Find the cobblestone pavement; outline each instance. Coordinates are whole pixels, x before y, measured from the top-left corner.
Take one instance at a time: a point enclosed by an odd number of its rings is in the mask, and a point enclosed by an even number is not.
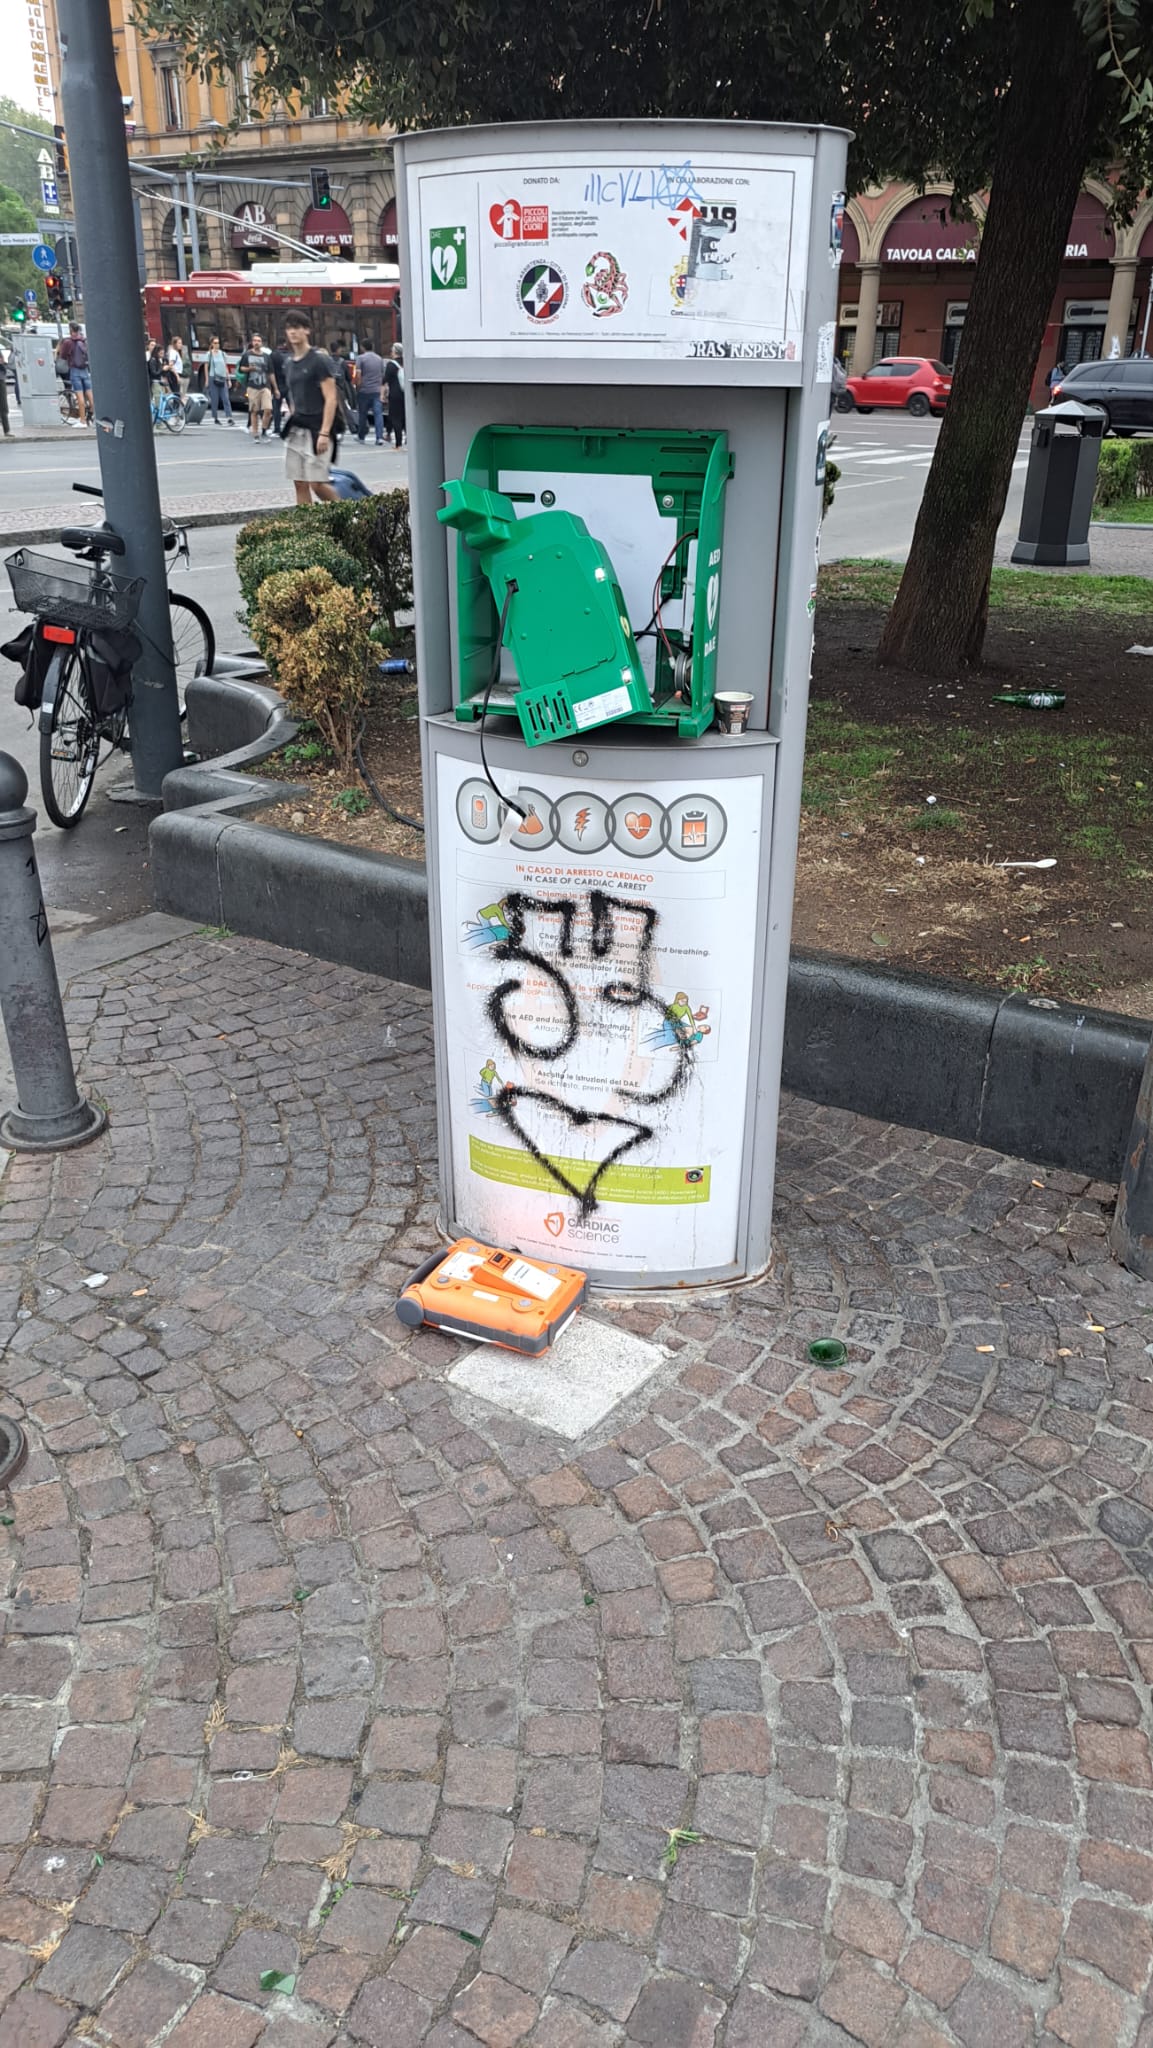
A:
[[[1109,1264],[1103,1236],[1109,1189],[794,1101],[783,1119],[777,1261],[769,1281],[719,1301],[636,1307],[621,1319],[668,1348],[662,1373],[604,1440],[574,1448],[448,1393],[451,1342],[394,1321],[395,1284],[432,1242],[432,1087],[425,997],[257,944],[199,937],[71,985],[86,1084],[110,1103],[111,1139],[52,1162],[11,1160],[0,1221],[0,1318],[6,1407],[25,1416],[34,1446],[0,1530],[11,1564],[0,1659],[2,2048],[98,2041],[120,2048],[515,2048],[890,2048],[1143,2047],[1153,2044],[1153,1780],[1147,1731],[1153,1662],[1153,1292]],[[805,1363],[807,1341],[834,1332],[849,1344],[848,1369],[824,1374]]]

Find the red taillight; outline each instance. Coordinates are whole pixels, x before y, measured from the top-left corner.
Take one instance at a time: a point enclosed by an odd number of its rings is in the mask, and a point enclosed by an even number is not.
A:
[[[1063,385],[1059,383],[1052,387],[1050,394],[1050,401],[1052,402],[1060,399],[1062,395]]]
[[[66,627],[45,623],[42,627],[42,637],[47,641],[60,644],[69,645],[74,644],[77,636],[74,630]]]

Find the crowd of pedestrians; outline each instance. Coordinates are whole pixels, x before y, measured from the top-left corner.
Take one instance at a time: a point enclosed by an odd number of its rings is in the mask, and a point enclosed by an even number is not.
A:
[[[283,340],[273,347],[256,331],[239,354],[226,348],[219,332],[211,335],[203,355],[194,357],[180,334],[147,344],[146,361],[154,418],[161,417],[173,399],[189,401],[197,363],[202,366],[201,416],[207,407],[215,427],[246,427],[252,443],[283,442],[286,474],[300,503],[337,496],[337,485],[364,493],[358,478],[342,471],[332,480],[341,437],[403,447],[406,437],[406,404],[402,346],[396,343],[385,357],[372,345],[355,353],[341,343],[330,352],[313,345],[309,316],[291,311],[283,317]],[[71,425],[93,425],[94,407],[87,339],[80,323],[74,321],[56,349],[56,365]],[[6,365],[0,360],[0,428],[8,434]]]
[[[282,426],[289,403],[289,369],[294,353],[285,321],[286,340],[274,347],[255,332],[237,359],[231,360],[218,333],[210,337],[204,363],[204,392],[214,425],[231,428],[246,422],[249,437],[256,442],[282,437]],[[365,443],[370,433],[378,446],[391,442],[398,448],[405,444],[406,412],[402,345],[396,344],[385,358],[372,346],[355,354],[339,343],[330,355],[324,351],[336,389],[339,429]],[[187,395],[191,380],[191,361],[182,337],[173,334],[166,347],[153,343],[147,360],[152,383],[163,383],[177,395]]]

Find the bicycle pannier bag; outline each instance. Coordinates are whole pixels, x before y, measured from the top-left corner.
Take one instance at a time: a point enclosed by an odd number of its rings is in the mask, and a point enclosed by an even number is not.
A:
[[[21,671],[16,682],[14,700],[17,706],[33,711],[39,708],[42,699],[44,682],[55,648],[44,640],[34,621],[27,626],[13,639],[0,647],[0,655],[18,664]]]
[[[91,633],[88,644],[91,685],[97,715],[103,719],[122,709],[130,701],[133,665],[142,653],[141,643],[135,634],[127,630],[110,630]]]

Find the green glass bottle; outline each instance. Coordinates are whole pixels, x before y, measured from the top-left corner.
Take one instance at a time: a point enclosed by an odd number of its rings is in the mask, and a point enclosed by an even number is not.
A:
[[[1064,710],[1066,702],[1066,693],[1062,691],[1006,691],[996,695],[992,702],[1022,708],[1029,708],[1041,710]]]

